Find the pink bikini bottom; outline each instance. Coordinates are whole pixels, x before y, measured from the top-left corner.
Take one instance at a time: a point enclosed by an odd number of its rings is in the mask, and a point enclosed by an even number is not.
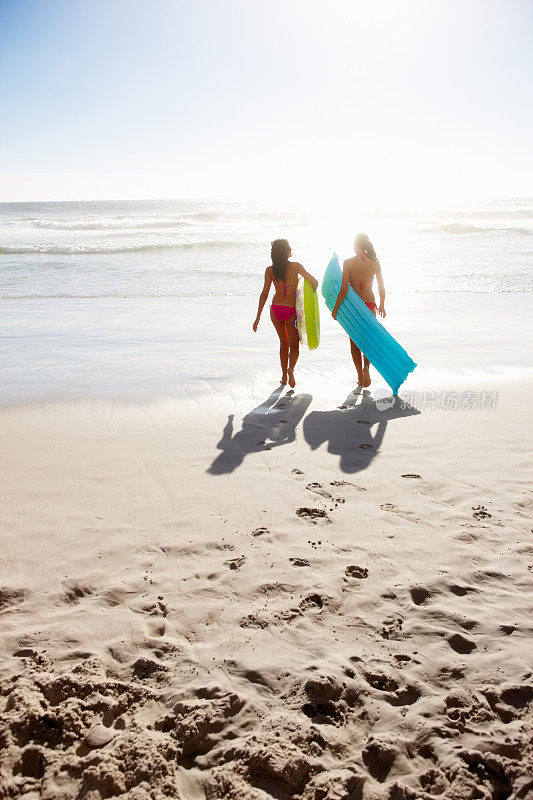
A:
[[[374,302],[365,302],[365,303],[371,312],[375,315],[377,311],[377,304]]]
[[[281,322],[286,322],[292,318],[295,314],[295,308],[290,306],[280,305],[276,305],[272,304],[271,309],[272,313],[277,320]]]

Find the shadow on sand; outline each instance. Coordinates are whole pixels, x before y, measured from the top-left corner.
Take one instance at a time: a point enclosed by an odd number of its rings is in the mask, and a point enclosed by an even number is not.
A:
[[[384,410],[379,409],[368,390],[356,389],[346,399],[339,409],[331,411],[313,411],[305,419],[303,429],[305,439],[313,451],[328,441],[328,452],[340,456],[340,467],[344,472],[353,474],[366,468],[377,453],[383,439],[388,422],[394,419],[420,414],[419,410],[410,406],[398,398],[391,398],[391,406]],[[372,427],[377,423],[377,428]]]
[[[285,386],[280,386],[262,403],[251,411],[243,418],[241,430],[236,433],[233,432],[234,415],[230,415],[223,431],[222,437],[216,446],[222,451],[214,460],[207,472],[214,475],[226,474],[233,471],[242,464],[246,455],[272,449],[295,441],[296,437],[295,430],[313,399],[309,394],[294,394],[290,392],[281,397]]]

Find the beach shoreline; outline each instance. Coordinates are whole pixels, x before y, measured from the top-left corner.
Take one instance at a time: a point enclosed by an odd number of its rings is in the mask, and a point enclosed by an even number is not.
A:
[[[266,306],[256,335],[251,331],[258,304],[255,296],[221,296],[189,298],[75,298],[0,300],[0,408],[26,403],[109,401],[136,404],[206,395],[251,398],[259,385],[265,389],[280,379],[277,338]],[[533,294],[474,294],[460,304],[453,293],[393,293],[388,296],[386,326],[418,365],[401,388],[399,393],[486,389],[496,390],[502,383],[526,381],[533,373],[529,342]],[[346,333],[332,319],[320,298],[322,334],[320,348],[311,352],[302,346],[296,373],[299,384],[323,402],[340,404],[355,384]],[[388,391],[384,380],[373,370],[373,388]]]

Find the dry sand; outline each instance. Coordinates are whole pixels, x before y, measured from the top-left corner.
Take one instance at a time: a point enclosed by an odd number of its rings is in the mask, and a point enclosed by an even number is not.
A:
[[[371,394],[348,398],[341,409],[299,387],[293,397],[256,385],[253,397],[233,401],[229,395],[135,405],[106,402],[24,405],[3,409],[0,418],[1,623],[0,798],[95,800],[102,798],[209,800],[503,799],[533,797],[533,681],[532,606],[533,556],[527,435],[531,428],[531,386],[501,386],[496,410],[376,410]]]

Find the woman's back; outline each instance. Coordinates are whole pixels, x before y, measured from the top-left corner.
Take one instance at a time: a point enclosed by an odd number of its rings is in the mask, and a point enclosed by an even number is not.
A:
[[[296,292],[299,273],[298,268],[302,266],[294,262],[287,262],[287,266],[285,272],[285,277],[281,279],[276,278],[273,267],[268,267],[272,272],[272,279],[275,289],[275,293],[272,302],[275,305],[283,305],[295,307],[296,301]]]
[[[373,260],[367,255],[357,255],[345,261],[344,266],[348,269],[350,284],[354,291],[360,296],[363,301],[373,302],[375,299],[372,288],[374,279],[378,268],[378,262]]]

